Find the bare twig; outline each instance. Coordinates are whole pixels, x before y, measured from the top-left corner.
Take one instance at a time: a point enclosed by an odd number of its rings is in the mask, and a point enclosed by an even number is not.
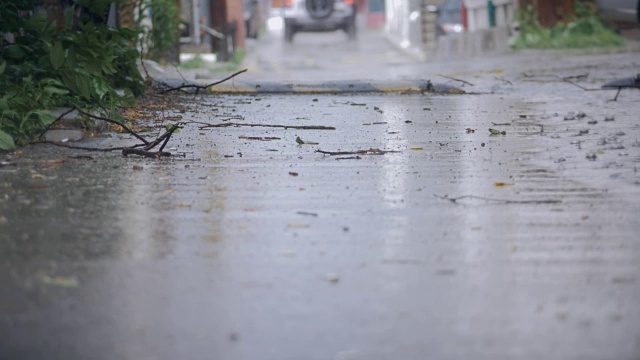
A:
[[[125,148],[126,149],[122,149],[122,153],[124,156],[133,155],[137,155],[154,158],[166,157],[170,157],[172,153],[160,151],[155,152],[151,152],[139,149]]]
[[[67,143],[63,143],[50,141],[35,141],[28,144],[50,144],[55,146],[68,148],[88,151],[103,152],[117,151],[139,147],[144,146],[144,144],[139,144],[128,147],[124,147],[102,148],[96,148],[88,147],[73,145]]]
[[[622,89],[622,87],[618,87],[617,90],[615,97],[611,100],[609,101],[617,101],[618,96],[620,93]]]
[[[166,132],[160,137],[165,137],[165,139],[158,152],[162,152],[162,151],[168,142],[173,133],[178,129],[178,125],[176,124],[175,124]]]
[[[498,123],[492,122],[492,125],[497,126],[511,126],[511,123]]]
[[[589,73],[584,73],[586,74],[581,74],[569,76],[567,76],[563,78],[564,80],[577,79],[587,78],[589,75]]]
[[[501,78],[494,76],[494,79],[507,83],[508,85],[512,85],[514,84],[510,81],[506,79]]]
[[[336,160],[358,160],[363,159],[359,156],[350,156],[348,157],[338,157],[334,159]]]
[[[462,83],[467,84],[471,86],[475,86],[473,84],[464,80],[459,79],[452,77],[440,74],[437,75],[451,80],[457,81]]]
[[[264,127],[279,128],[290,129],[313,130],[336,130],[336,127],[326,126],[318,126],[314,125],[310,126],[283,125],[269,124],[243,123],[234,123],[234,122],[214,124],[202,122],[192,121],[189,123],[194,123],[203,125],[198,128],[201,129],[209,128],[232,127],[240,127],[244,126],[249,127]]]
[[[333,156],[340,155],[338,156],[347,155],[382,155],[388,153],[396,153],[400,151],[392,150],[383,150],[375,148],[371,148],[366,150],[344,151],[333,152],[329,151],[324,151],[319,149],[315,151],[325,155]]]
[[[62,119],[63,117],[72,112],[77,109],[76,108],[74,105],[74,107],[58,116],[55,120],[46,126],[44,130],[39,134],[38,139],[42,139],[43,135],[56,123]]]
[[[188,84],[176,87],[173,87],[163,91],[160,93],[165,93],[173,91],[175,91],[187,88],[195,88],[197,93],[200,90],[205,90],[209,88],[224,82],[235,77],[236,76],[247,71],[247,69],[243,69],[219,81],[206,85]]]
[[[281,140],[281,138],[279,137],[263,137],[245,136],[239,136],[239,139],[250,140],[264,141]]]
[[[592,89],[590,88],[586,88],[572,81],[567,78],[563,78],[559,76],[555,75],[553,76],[563,81],[573,85],[585,91],[594,91],[605,90],[607,89],[596,88]]]
[[[144,79],[152,79],[152,78],[149,73],[144,62],[143,56],[144,52],[145,51],[140,51],[140,59],[141,65],[146,75],[146,78]]]
[[[129,128],[124,124],[118,121],[108,118],[91,114],[84,111],[80,109],[77,109],[79,113],[92,118],[105,121],[111,123],[115,124],[120,126],[126,131],[143,142],[146,146],[150,143],[148,141]]]
[[[484,197],[473,195],[464,195],[457,197],[453,198],[446,196],[448,195],[443,196],[435,194],[433,196],[440,199],[447,200],[455,204],[458,204],[458,201],[464,199],[473,199],[486,201],[491,202],[496,202],[506,204],[553,204],[560,203],[563,201],[559,200],[546,199],[542,200],[520,200],[504,199],[500,199]]]
[[[174,124],[172,127],[167,130],[167,131],[152,142],[147,144],[144,149],[149,150],[153,148],[158,145],[158,144],[164,140],[165,140],[165,145],[168,138],[172,135],[174,131],[178,129],[178,124]]]

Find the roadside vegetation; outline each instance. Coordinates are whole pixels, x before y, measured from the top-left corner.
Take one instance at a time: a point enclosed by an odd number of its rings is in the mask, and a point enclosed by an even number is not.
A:
[[[244,48],[235,48],[229,62],[223,62],[209,63],[206,61],[198,54],[193,58],[180,63],[180,69],[187,69],[191,70],[196,69],[203,69],[207,70],[211,73],[224,73],[237,71],[240,69],[240,65],[246,56]]]
[[[73,0],[64,14],[63,24],[54,23],[42,12],[32,12],[34,3],[30,0],[16,0],[0,3],[0,102],[0,150],[10,150],[29,141],[44,128],[56,120],[50,110],[56,107],[74,107],[120,120],[118,109],[135,104],[135,96],[144,91],[144,83],[137,67],[137,62],[140,58],[140,49],[145,48],[145,54],[155,59],[162,58],[174,42],[173,37],[177,36],[177,17],[169,14],[170,8],[155,12],[156,19],[165,26],[157,25],[157,29],[171,29],[163,32],[147,31],[140,17],[130,28],[111,28],[106,25],[107,9],[112,0]],[[175,4],[169,0],[153,0],[148,3],[161,10],[164,3]],[[140,7],[137,0],[120,3],[143,12],[147,9]]]
[[[519,23],[519,33],[512,41],[511,46],[515,49],[536,48],[540,49],[577,48],[619,46],[623,44],[624,40],[620,35],[605,25],[598,15],[593,5],[576,1],[574,5],[574,15],[564,21],[559,22],[551,27],[543,27],[538,21],[538,15],[531,5],[519,11],[515,18]]]

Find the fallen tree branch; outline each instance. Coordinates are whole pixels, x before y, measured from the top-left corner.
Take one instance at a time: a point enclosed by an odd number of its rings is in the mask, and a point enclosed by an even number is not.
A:
[[[76,108],[74,105],[71,109],[65,112],[60,115],[52,122],[46,126],[44,130],[38,135],[38,139],[42,139],[43,135],[56,123],[62,119],[63,117],[72,112],[77,109]]]
[[[440,74],[437,75],[451,80],[457,81],[462,83],[467,84],[471,86],[475,86],[473,84],[464,80],[459,79],[452,77]]]
[[[336,127],[326,126],[318,126],[314,125],[308,126],[284,125],[267,124],[245,123],[238,123],[232,122],[215,124],[193,121],[189,123],[193,123],[199,124],[203,125],[198,128],[201,130],[207,128],[237,127],[243,127],[241,126],[252,127],[264,127],[279,128],[290,129],[313,130],[336,130]]]
[[[608,89],[594,88],[587,88],[580,85],[572,81],[567,78],[563,78],[559,76],[555,75],[553,76],[563,81],[573,85],[585,91],[595,91],[606,90]]]
[[[206,85],[188,84],[176,87],[172,87],[168,89],[161,92],[162,93],[168,93],[168,92],[180,90],[188,88],[195,88],[196,90],[196,94],[201,90],[205,90],[209,88],[217,85],[233,78],[238,75],[248,71],[247,69],[243,69],[219,81]]]
[[[463,195],[455,198],[451,198],[446,195],[444,196],[433,194],[434,197],[449,201],[455,204],[458,204],[458,201],[464,199],[473,199],[492,202],[497,202],[505,204],[555,204],[563,202],[560,200],[545,199],[543,200],[520,200],[504,199],[500,199],[484,197],[473,195]]]
[[[126,149],[122,149],[122,153],[125,157],[129,155],[138,155],[152,158],[169,157],[171,156],[171,153],[167,152],[160,151],[154,152],[146,151],[141,149],[125,148]]]
[[[178,124],[174,124],[171,128],[167,130],[164,134],[160,136],[155,140],[153,142],[149,143],[145,146],[144,150],[149,150],[153,148],[158,145],[158,144],[164,140],[165,141],[163,145],[160,150],[162,150],[173,133],[175,131],[179,128]]]
[[[80,109],[77,109],[79,113],[80,113],[91,118],[101,120],[121,126],[123,129],[141,141],[146,145],[149,145],[149,142],[141,136],[139,135],[134,131],[129,128],[124,124],[116,120],[104,117],[91,114],[84,111]]]
[[[178,129],[178,125],[176,124],[174,124],[162,137],[166,137],[163,143],[159,149],[159,152],[163,152],[162,151],[168,142],[174,131]]]
[[[319,149],[315,151],[322,154],[331,156],[354,155],[382,155],[388,153],[396,153],[400,151],[392,150],[382,150],[375,148],[371,148],[366,150],[346,151],[330,152],[332,151],[324,151]]]
[[[583,74],[574,75],[568,76],[562,78],[566,80],[573,79],[586,79],[589,75],[589,73],[587,73]]]
[[[102,148],[96,148],[88,147],[73,145],[67,143],[63,143],[50,141],[36,141],[28,143],[33,145],[38,144],[50,144],[55,146],[68,148],[88,151],[103,152],[118,151],[126,149],[130,149],[138,147],[144,146],[144,144],[139,144],[128,147],[124,147]]]
[[[513,85],[514,84],[510,81],[506,79],[501,78],[494,76],[494,80],[495,78],[496,80],[504,82],[509,85]]]
[[[359,156],[350,156],[348,157],[338,157],[334,159],[336,160],[358,160],[363,159]]]
[[[49,141],[37,141],[29,143],[31,144],[50,144],[55,146],[88,151],[103,152],[117,151],[121,150],[124,156],[132,154],[156,158],[171,156],[171,153],[162,151],[168,142],[172,134],[179,128],[178,124],[175,124],[162,135],[152,142],[145,141],[144,143],[126,147],[102,148],[97,148],[73,145],[64,143]],[[158,152],[151,152],[147,151],[150,150],[162,142],[163,143]],[[144,146],[144,150],[136,149],[136,148]],[[133,131],[132,134],[137,135]]]

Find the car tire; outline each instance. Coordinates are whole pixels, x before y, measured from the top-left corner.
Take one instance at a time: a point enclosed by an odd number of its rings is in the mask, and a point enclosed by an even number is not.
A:
[[[350,17],[346,22],[344,30],[349,40],[355,40],[356,38],[357,31],[356,30],[356,21],[355,17]]]
[[[295,26],[292,22],[285,21],[284,32],[284,37],[286,42],[288,43],[292,43],[293,39],[294,36],[296,31]]]
[[[315,19],[323,19],[329,17],[333,13],[334,7],[334,0],[305,0],[305,6],[310,16]]]

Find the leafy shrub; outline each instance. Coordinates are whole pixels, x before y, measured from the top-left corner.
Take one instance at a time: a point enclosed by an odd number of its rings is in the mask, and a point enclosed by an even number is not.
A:
[[[177,60],[179,41],[179,22],[178,9],[175,0],[121,0],[122,8],[129,9],[137,15],[126,19],[125,23],[132,28],[135,32],[139,34],[136,45],[145,57],[163,63]],[[177,59],[173,59],[173,54]]]
[[[531,5],[518,13],[516,18],[520,25],[520,32],[511,44],[514,49],[533,48],[578,48],[612,46],[619,46],[623,44],[623,38],[605,25],[598,16],[592,5],[576,1],[574,5],[575,14],[564,22],[559,22],[552,27],[542,27],[537,19],[537,14]]]
[[[30,0],[19,0],[0,4],[0,35],[10,34],[15,40],[8,43],[3,35],[0,51],[0,139],[6,139],[9,134],[20,143],[25,143],[38,130],[55,120],[49,109],[59,106],[71,106],[113,114],[117,107],[134,103],[134,95],[143,91],[143,82],[135,64],[139,54],[131,45],[136,39],[137,34],[132,30],[108,28],[101,19],[110,0],[91,1],[78,0],[65,12],[63,29],[57,28],[40,12],[25,17],[24,13],[33,9]],[[0,150],[10,148],[9,142],[0,141]],[[117,94],[116,88],[125,89],[124,95]],[[84,2],[89,7],[82,7],[83,11],[77,11]]]

